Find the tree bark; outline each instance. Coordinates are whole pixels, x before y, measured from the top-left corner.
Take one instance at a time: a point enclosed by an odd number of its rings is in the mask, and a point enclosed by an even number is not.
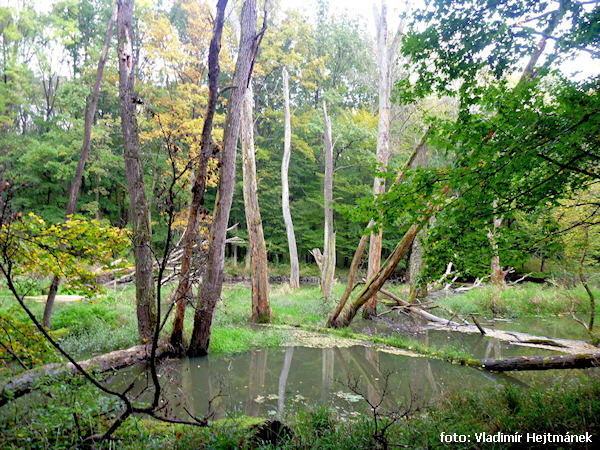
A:
[[[121,118],[123,132],[125,168],[130,200],[130,218],[132,225],[135,263],[136,269],[136,304],[139,334],[142,343],[152,340],[153,330],[156,322],[155,305],[155,291],[153,273],[153,254],[151,243],[150,209],[147,198],[142,167],[142,157],[139,141],[136,108],[137,99],[134,88],[135,80],[134,40],[132,20],[133,18],[134,0],[118,0],[118,16],[117,20],[119,41],[118,55],[119,63],[119,91],[120,103],[119,110]]]
[[[270,323],[272,315],[268,295],[268,272],[267,255],[261,216],[259,207],[254,144],[253,122],[252,115],[253,91],[251,82],[246,92],[242,107],[241,130],[242,152],[243,186],[243,191],[249,246],[251,257],[252,279],[252,314],[251,319],[253,323]]]
[[[71,188],[69,198],[66,210],[66,217],[75,214],[77,200],[85,166],[89,153],[91,142],[91,131],[96,113],[103,73],[106,62],[114,27],[117,17],[118,8],[117,3],[115,3],[112,14],[108,22],[103,49],[100,56],[96,72],[95,82],[92,93],[91,100],[89,97],[86,106],[84,128],[84,135],[82,147],[75,176]],[[45,328],[50,328],[51,324],[51,317],[56,296],[60,282],[60,277],[54,276],[51,284],[45,306],[42,324]]]
[[[352,261],[350,268],[346,289],[338,305],[328,319],[327,325],[332,327],[332,323],[342,310],[351,294],[354,288],[354,282],[357,270],[365,248],[370,235],[368,233],[362,236]],[[429,134],[429,130],[428,129],[422,138],[420,143],[411,155],[403,167],[398,173],[392,187],[399,185],[403,180],[407,170],[413,163],[418,153],[421,146],[424,146]],[[371,220],[367,226],[367,229],[371,228],[374,224],[374,220]]]
[[[241,36],[233,81],[233,88],[229,99],[227,115],[224,132],[219,191],[214,213],[209,242],[208,259],[208,272],[201,286],[194,319],[194,327],[190,344],[187,352],[189,356],[199,356],[207,354],[217,302],[220,297],[222,288],[225,241],[225,237],[235,184],[235,163],[237,144],[240,127],[242,105],[251,73],[254,58],[258,43],[256,39],[256,0],[245,0],[242,8],[241,27]]]
[[[379,73],[379,116],[376,160],[378,170],[384,171],[388,163],[390,147],[391,105],[390,97],[392,76],[391,75],[390,61],[391,53],[388,46],[387,6],[386,1],[382,0],[381,11],[378,11],[374,4],[374,12],[375,24],[377,31],[377,53]],[[376,234],[372,233],[370,238],[368,272],[369,279],[379,271],[381,260],[383,230],[380,228]],[[363,317],[368,319],[377,315],[377,297],[375,293],[365,305],[363,311]],[[375,198],[385,192],[385,178],[374,176],[373,193]]]
[[[181,262],[179,286],[175,294],[175,300],[177,304],[170,341],[173,346],[177,349],[182,347],[183,327],[187,302],[192,297],[190,289],[191,265],[192,254],[197,245],[198,235],[199,215],[204,205],[207,169],[209,160],[212,153],[212,142],[211,135],[218,97],[218,79],[220,71],[219,60],[222,33],[225,17],[225,10],[228,0],[218,0],[217,9],[209,51],[208,62],[209,92],[201,138],[201,146],[192,189],[192,197],[189,210],[184,247],[184,251]]]
[[[299,265],[297,249],[293,223],[291,215],[289,197],[289,184],[288,177],[291,152],[291,122],[290,117],[289,94],[288,73],[284,67],[283,72],[284,113],[284,150],[282,162],[281,176],[282,180],[282,208],[284,221],[286,228],[290,258],[290,288],[299,288]]]
[[[418,287],[419,278],[422,270],[424,249],[423,246],[422,241],[425,237],[427,230],[427,224],[425,224],[419,232],[413,242],[408,267],[408,279],[411,290],[413,293],[411,299],[421,298],[427,295],[426,283],[424,287]],[[417,147],[416,156],[411,164],[411,168],[415,169],[422,168],[426,168],[427,160],[427,147],[422,140],[420,145]]]
[[[321,287],[323,298],[328,301],[332,295],[333,280],[335,273],[335,236],[333,224],[333,151],[331,127],[331,121],[327,114],[326,105],[324,101],[323,105],[324,117],[324,142],[325,150],[324,154],[325,162],[324,195],[324,214],[325,218],[324,231],[324,245],[323,260],[321,276]]]
[[[330,325],[344,307],[354,288],[354,283],[359,264],[369,239],[370,234],[364,234],[361,239],[357,248],[350,266],[346,288],[344,293],[337,306],[328,319],[327,325]],[[366,228],[369,228],[373,225],[374,221],[372,219]]]

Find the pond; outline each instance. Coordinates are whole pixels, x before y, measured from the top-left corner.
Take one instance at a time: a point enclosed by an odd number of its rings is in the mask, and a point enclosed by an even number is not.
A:
[[[318,348],[296,347],[263,349],[227,357],[208,357],[163,361],[160,366],[160,377],[163,384],[162,413],[170,417],[189,419],[188,413],[201,417],[210,410],[216,419],[238,414],[253,416],[279,416],[299,410],[323,405],[336,410],[339,417],[358,415],[368,407],[365,399],[372,403],[383,402],[384,407],[425,405],[453,391],[482,389],[493,384],[506,383],[529,385],[585,376],[599,376],[596,370],[576,370],[514,373],[510,375],[494,374],[472,368],[426,358],[391,354],[365,345],[345,348]],[[137,367],[121,371],[109,384],[127,386],[133,376],[138,377],[132,392],[139,394],[139,399],[150,400],[150,381],[145,368]]]
[[[560,352],[518,345],[475,333],[465,333],[458,331],[437,330],[429,327],[427,322],[418,318],[391,317],[384,320],[370,321],[356,320],[351,326],[354,331],[369,335],[402,335],[411,334],[412,340],[437,348],[442,348],[449,346],[478,359],[485,358],[499,358],[513,356],[524,356],[564,354]],[[528,317],[508,319],[502,319],[496,318],[489,321],[481,321],[484,328],[527,333],[541,337],[580,340],[590,339],[587,332],[583,326],[570,317],[548,316],[550,317]]]

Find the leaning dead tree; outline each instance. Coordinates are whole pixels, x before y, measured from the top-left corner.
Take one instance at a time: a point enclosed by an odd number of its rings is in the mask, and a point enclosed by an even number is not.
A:
[[[344,308],[353,291],[358,286],[354,284],[359,264],[371,235],[370,233],[364,233],[356,250],[351,264],[346,288],[344,293],[337,306],[328,319],[327,326],[335,326],[334,323],[341,312]],[[420,143],[399,172],[392,186],[395,187],[402,182],[407,171],[414,162],[420,147],[423,146],[428,136],[428,132],[426,132]],[[366,228],[369,230],[374,226],[376,220],[371,220]]]
[[[66,217],[74,214],[76,210],[76,206],[84,170],[88,157],[91,144],[91,136],[92,126],[95,119],[103,73],[107,58],[108,52],[112,38],[114,26],[117,19],[118,7],[116,2],[107,27],[103,49],[100,56],[96,72],[95,83],[91,95],[86,103],[83,142],[75,175],[71,189],[66,210]],[[55,275],[50,286],[44,312],[42,323],[44,327],[50,328],[51,324],[51,317],[57,292],[60,284],[60,277]]]
[[[392,274],[397,265],[406,254],[410,247],[416,235],[423,226],[435,212],[436,206],[430,205],[419,220],[410,227],[401,240],[376,274],[371,277],[354,299],[350,302],[346,301],[344,305],[339,309],[339,313],[334,317],[329,318],[328,325],[335,328],[340,328],[348,326],[358,311],[374,294],[378,292],[387,280]],[[440,196],[445,196],[449,190],[448,185],[441,190]]]

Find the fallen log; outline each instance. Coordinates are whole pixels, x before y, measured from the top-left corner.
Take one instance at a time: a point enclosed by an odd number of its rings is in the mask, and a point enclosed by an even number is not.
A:
[[[80,373],[72,363],[52,363],[20,374],[9,381],[0,388],[0,407],[12,400],[20,397],[32,391],[38,386],[54,382],[63,377]],[[115,351],[86,360],[78,363],[83,369],[91,373],[101,373],[119,369],[150,360],[151,345],[139,345],[127,349]],[[168,354],[167,346],[160,346],[156,350],[156,359]]]
[[[483,359],[479,360],[471,359],[465,361],[466,364],[486,370],[495,372],[537,370],[588,368],[600,366],[600,353],[598,354],[562,355],[519,357],[510,357],[494,359]]]
[[[448,319],[441,318],[432,314],[422,310],[414,305],[408,303],[387,290],[381,289],[380,288],[379,292],[395,301],[403,308],[423,318],[428,321],[445,325],[456,326],[461,325]]]

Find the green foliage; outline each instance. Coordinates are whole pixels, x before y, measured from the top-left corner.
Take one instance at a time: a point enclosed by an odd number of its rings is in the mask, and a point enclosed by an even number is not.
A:
[[[37,365],[39,365],[56,360],[55,350],[46,339],[33,324],[22,322],[14,318],[14,314],[8,312],[0,311],[0,363],[6,368],[8,363],[12,362],[20,365],[25,369],[30,369]]]
[[[81,377],[65,378],[61,383],[41,387],[42,395],[34,394],[28,401],[24,399],[18,399],[18,408],[4,408],[0,416],[3,432],[0,438],[0,445],[7,448],[64,448],[81,445],[81,440],[89,435],[103,432],[105,423],[114,420],[122,406],[119,401],[115,401],[113,397],[107,397]]]
[[[589,19],[597,14],[598,7],[583,8],[578,2],[529,2],[511,1],[479,5],[469,0],[440,1],[431,2],[415,15],[417,21],[404,42],[403,51],[416,69],[416,76],[408,77],[396,87],[401,102],[408,103],[432,94],[458,97],[458,114],[454,117],[430,117],[432,142],[453,163],[427,180],[426,174],[416,175],[411,187],[401,186],[380,200],[392,220],[424,207],[411,193],[425,194],[425,200],[432,197],[426,187],[441,183],[450,186],[453,197],[440,214],[427,241],[428,253],[426,279],[438,278],[447,263],[452,262],[463,275],[481,276],[490,270],[485,267],[493,253],[492,244],[486,235],[494,217],[503,217],[505,225],[498,232],[498,250],[503,265],[521,265],[530,254],[555,255],[560,249],[556,240],[540,245],[547,236],[556,234],[558,226],[551,218],[551,210],[574,193],[586,192],[599,178],[597,161],[599,149],[600,99],[597,74],[579,83],[566,79],[556,68],[558,64],[583,49],[597,56],[597,40],[580,31],[589,28]],[[552,55],[538,60],[534,53],[547,44],[540,41],[542,28],[558,42]],[[517,82],[515,78],[525,57],[532,64]],[[595,223],[593,207],[588,203],[588,222]]]
[[[417,447],[438,448],[449,448],[455,444],[444,444],[440,442],[440,433],[471,434],[473,438],[469,448],[480,448],[481,444],[474,443],[474,432],[493,434],[500,432],[506,434],[518,433],[523,435],[522,443],[527,433],[573,434],[598,433],[596,415],[600,410],[596,397],[599,387],[598,382],[592,379],[575,379],[570,382],[557,384],[543,388],[525,389],[517,386],[503,385],[480,392],[465,392],[452,394],[445,398],[434,408],[429,409],[427,414],[411,421],[411,426],[401,430],[399,442]],[[509,444],[503,443],[488,448],[505,448]],[[518,443],[513,448],[519,448]]]
[[[25,219],[18,213],[15,220],[2,224],[0,231],[0,245],[5,264],[14,265],[19,273],[29,273],[39,271],[46,274],[51,273],[58,277],[65,276],[68,284],[73,285],[85,293],[92,294],[99,292],[99,288],[96,282],[97,268],[116,268],[123,267],[127,263],[123,257],[129,245],[129,235],[127,231],[118,228],[101,226],[98,220],[87,220],[78,216],[70,217],[63,223],[48,225],[40,217],[30,213]]]

